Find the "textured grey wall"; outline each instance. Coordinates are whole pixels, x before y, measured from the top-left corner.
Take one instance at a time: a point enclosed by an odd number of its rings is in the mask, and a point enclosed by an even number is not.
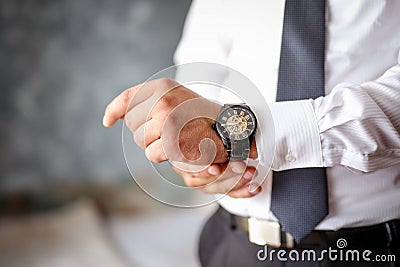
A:
[[[121,123],[109,130],[102,128],[101,123],[104,108],[107,102],[121,90],[144,80],[157,71],[172,64],[172,54],[179,39],[186,12],[190,4],[190,0],[35,0],[0,0],[0,82],[1,86],[0,109],[0,191],[19,190],[23,189],[34,190],[47,186],[58,186],[66,183],[85,182],[95,182],[119,179],[127,179],[128,173],[124,163],[121,145]]]

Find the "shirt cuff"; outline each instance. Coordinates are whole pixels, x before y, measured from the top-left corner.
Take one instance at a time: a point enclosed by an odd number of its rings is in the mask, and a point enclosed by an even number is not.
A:
[[[273,171],[280,171],[289,169],[313,167],[323,167],[323,162],[321,142],[318,126],[312,104],[312,100],[304,100],[280,102],[269,104],[274,123],[276,146],[274,160],[272,166]]]

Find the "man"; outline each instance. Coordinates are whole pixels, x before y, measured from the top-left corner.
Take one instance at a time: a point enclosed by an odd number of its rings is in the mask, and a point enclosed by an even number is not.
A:
[[[288,256],[291,251],[303,252],[311,249],[319,253],[328,248],[342,249],[372,250],[372,255],[358,261],[323,258],[324,264],[360,266],[395,266],[391,261],[378,261],[377,256],[399,253],[400,185],[400,37],[398,29],[400,25],[400,1],[340,1],[330,0],[316,8],[322,1],[250,1],[199,0],[193,2],[175,58],[177,63],[205,61],[227,65],[242,72],[256,84],[270,106],[275,125],[276,147],[273,171],[257,189],[249,187],[251,177],[258,175],[254,167],[236,170],[232,167],[223,174],[227,165],[236,155],[219,131],[215,131],[214,121],[205,118],[193,120],[182,129],[179,139],[179,145],[185,158],[196,160],[201,154],[198,145],[203,138],[209,138],[217,145],[214,163],[206,170],[195,173],[178,170],[189,187],[213,184],[203,188],[204,193],[212,194],[227,193],[227,197],[220,200],[221,207],[205,226],[200,242],[200,256],[203,266],[279,266],[295,264],[318,266],[322,263],[308,257],[307,262]],[[123,117],[134,134],[135,142],[144,149],[148,158],[155,162],[175,159],[163,150],[162,129],[168,115],[183,102],[200,98],[202,104],[218,122],[222,111],[236,103],[221,101],[229,105],[223,108],[171,80],[161,79],[146,83],[147,92],[137,98],[138,86],[128,89],[109,104],[104,119],[104,126],[110,126]],[[249,151],[236,159],[257,158],[262,141],[258,135],[253,141],[249,135]],[[264,243],[270,249],[276,247],[275,255],[262,262],[269,250],[262,251]],[[268,131],[268,124],[257,120],[258,130]],[[230,125],[238,126],[236,116]],[[139,98],[129,106],[129,101]],[[304,15],[310,10],[315,13]],[[224,174],[224,179],[216,179]]]

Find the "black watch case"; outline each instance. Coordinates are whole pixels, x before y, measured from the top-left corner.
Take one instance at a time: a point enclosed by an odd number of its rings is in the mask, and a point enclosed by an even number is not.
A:
[[[221,110],[216,120],[215,128],[222,140],[228,153],[229,160],[244,160],[248,158],[252,141],[257,127],[257,121],[255,115],[247,105],[241,104],[226,104]]]

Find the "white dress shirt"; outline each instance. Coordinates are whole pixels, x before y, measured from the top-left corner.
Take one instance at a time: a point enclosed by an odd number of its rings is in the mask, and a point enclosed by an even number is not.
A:
[[[240,0],[198,0],[193,2],[187,18],[182,38],[175,55],[175,63],[199,62],[212,62],[226,65],[241,72],[256,84],[270,106],[275,123],[276,151],[272,169],[277,171],[295,168],[314,167],[327,167],[329,199],[329,215],[315,228],[329,230],[370,225],[400,217],[400,7],[400,0],[327,0],[326,19],[325,96],[317,99],[275,103],[284,10],[284,0],[265,1],[261,0],[244,1]],[[263,189],[261,193],[249,199],[235,199],[225,196],[219,203],[233,214],[276,220],[270,209],[272,177],[271,172],[262,185]],[[262,131],[268,131],[268,124],[258,121]],[[220,102],[229,103],[229,99],[221,98]],[[258,136],[257,144],[262,143]]]

